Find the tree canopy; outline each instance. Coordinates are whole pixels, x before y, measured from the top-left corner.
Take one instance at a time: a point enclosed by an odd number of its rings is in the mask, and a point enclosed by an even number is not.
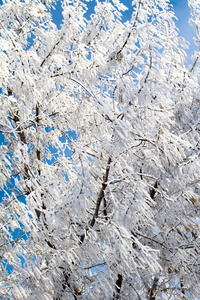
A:
[[[0,8],[0,128],[2,143],[0,147],[0,184],[1,192],[0,213],[0,253],[1,257],[0,299],[29,299],[37,300],[86,299],[91,300],[142,299],[198,299],[200,292],[200,241],[199,237],[200,183],[199,136],[200,124],[199,51],[193,54],[191,67],[186,65],[187,42],[179,36],[174,20],[173,8],[168,0],[132,0],[132,18],[123,24],[121,17],[126,8],[119,0],[96,1],[94,12],[88,20],[85,16],[90,0],[62,0],[62,21],[60,29],[53,22],[51,13],[56,1],[46,0],[4,0]],[[194,27],[195,40],[198,45],[200,40],[200,1],[188,0],[191,11],[191,23]]]

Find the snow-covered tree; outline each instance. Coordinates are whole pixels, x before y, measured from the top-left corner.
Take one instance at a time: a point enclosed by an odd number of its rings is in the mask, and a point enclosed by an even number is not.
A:
[[[200,186],[199,135],[200,123],[199,52],[195,53],[192,66],[186,67],[186,53],[187,44],[179,35],[175,25],[173,9],[168,0],[134,0],[132,4],[132,18],[123,24],[120,17],[127,8],[118,0],[96,1],[94,12],[89,19],[84,18],[89,0],[62,0],[62,21],[60,30],[53,22],[51,13],[55,2],[34,0],[4,0],[0,8],[0,125],[2,144],[0,148],[1,166],[0,250],[1,260],[0,299],[51,299],[55,300],[68,299],[113,299],[196,299],[200,294],[200,277],[199,200]],[[200,42],[200,1],[188,0],[191,11],[191,21],[196,31],[196,44]]]

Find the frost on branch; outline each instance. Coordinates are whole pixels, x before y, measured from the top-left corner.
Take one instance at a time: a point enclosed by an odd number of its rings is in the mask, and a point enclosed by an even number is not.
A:
[[[0,149],[1,186],[0,243],[1,266],[0,299],[109,299],[194,299],[200,295],[199,260],[199,196],[200,192],[199,179],[199,67],[197,59],[192,67],[185,68],[185,48],[187,44],[178,34],[174,21],[174,11],[167,0],[135,0],[132,4],[132,15],[129,21],[122,23],[121,18],[125,7],[121,1],[96,1],[94,12],[87,21],[85,17],[89,1],[62,1],[62,21],[60,30],[52,21],[52,1],[5,1],[0,8],[0,61],[1,65],[0,126],[2,142]],[[189,0],[198,40],[198,5]]]

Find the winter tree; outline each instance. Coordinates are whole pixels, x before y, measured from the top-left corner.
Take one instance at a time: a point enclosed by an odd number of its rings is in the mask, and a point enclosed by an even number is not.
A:
[[[0,161],[1,170],[0,247],[1,262],[0,299],[31,299],[35,300],[88,299],[110,300],[123,299],[198,299],[200,292],[200,241],[199,236],[200,184],[199,135],[200,125],[199,50],[193,56],[193,64],[187,68],[185,51],[188,44],[179,34],[175,25],[173,8],[168,0],[132,0],[132,18],[124,24],[121,17],[126,8],[119,0],[96,1],[94,12],[88,20],[85,16],[90,0],[62,0],[62,22],[60,30],[53,22],[51,13],[55,0],[3,0],[0,10],[0,128],[1,132]],[[194,27],[195,42],[200,45],[200,0],[187,0],[191,10],[191,23]]]

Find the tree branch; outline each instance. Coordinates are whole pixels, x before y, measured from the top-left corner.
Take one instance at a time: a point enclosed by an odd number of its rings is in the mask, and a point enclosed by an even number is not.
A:
[[[39,106],[37,103],[36,108],[36,131],[38,131],[39,122],[40,120],[39,116],[40,112],[39,111]],[[40,160],[41,162],[41,152],[38,148],[38,146],[36,152],[36,156],[39,162]],[[41,175],[41,171],[39,167],[38,169],[38,173],[39,177]]]
[[[149,193],[151,198],[154,199],[156,192],[157,187],[158,189],[158,184],[157,179],[152,189],[150,189]]]
[[[110,169],[110,165],[112,160],[110,156],[107,163],[106,171],[104,176],[102,186],[99,195],[97,199],[95,211],[92,220],[90,222],[90,227],[93,227],[96,221],[96,218],[98,218],[99,211],[101,203],[104,198],[105,188],[106,190],[108,179]],[[82,244],[85,238],[85,234],[82,234],[80,240],[80,241]]]
[[[135,18],[132,28],[132,30],[135,28],[136,24],[136,22],[138,18],[140,7],[142,1],[140,0],[140,2],[139,2]],[[126,45],[131,35],[131,32],[129,32],[127,37],[124,43],[121,48],[117,53],[117,55],[120,54]]]
[[[119,297],[121,289],[123,278],[121,274],[118,274],[118,277],[116,281],[115,288],[116,291],[115,292],[113,295],[113,300],[115,300],[119,299]]]
[[[55,49],[56,47],[56,45],[57,47],[63,38],[65,34],[64,32],[63,34],[57,43],[56,42],[52,49],[48,54],[43,60],[41,64],[40,65],[41,68],[47,60],[51,55]]]
[[[159,278],[158,276],[154,276],[156,277],[154,278],[152,286],[149,292],[149,300],[155,300],[156,298],[157,289],[158,285]]]
[[[106,171],[102,185],[102,187],[98,197],[96,205],[95,212],[92,219],[90,223],[90,226],[93,227],[95,223],[96,219],[98,216],[99,211],[102,199],[104,199],[104,193],[107,186],[107,184],[110,168],[111,161],[111,157],[109,157],[107,164]]]

